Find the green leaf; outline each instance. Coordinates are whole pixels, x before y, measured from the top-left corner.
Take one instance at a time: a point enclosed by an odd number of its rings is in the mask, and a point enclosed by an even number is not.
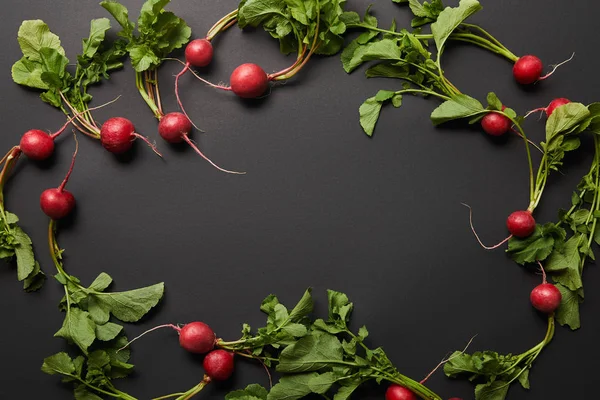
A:
[[[518,377],[518,380],[521,385],[524,389],[530,389],[529,374],[529,368],[528,368],[524,370],[523,370]]]
[[[502,111],[502,103],[498,98],[495,93],[491,92],[487,94],[488,109],[492,110],[501,111]]]
[[[157,19],[160,14],[163,10],[166,5],[170,3],[170,0],[146,0],[141,9],[139,18],[138,19],[138,30],[142,27],[151,27]]]
[[[321,394],[325,394],[331,387],[335,383],[341,378],[333,372],[325,372],[327,373],[320,374],[313,377],[309,380],[308,385],[313,393]]]
[[[22,281],[31,276],[35,269],[36,263],[31,240],[29,236],[18,226],[14,226],[12,230],[14,241],[14,250],[17,261],[17,272],[18,280]]]
[[[225,400],[267,400],[268,391],[265,388],[257,384],[251,384],[244,389],[228,393],[225,397]]]
[[[560,246],[556,246],[546,261],[545,266],[546,272],[552,276],[554,280],[574,291],[584,286],[581,279],[580,267],[581,259],[579,249],[580,235],[574,235],[566,242]]]
[[[98,276],[91,284],[88,288],[95,291],[101,292],[108,288],[113,281],[112,277],[106,273],[102,272]]]
[[[54,334],[55,337],[61,337],[75,344],[86,354],[88,349],[94,341],[96,337],[95,324],[89,317],[89,313],[72,306],[67,313],[60,330]]]
[[[301,324],[293,323],[291,324],[287,324],[281,329],[285,332],[290,335],[294,337],[302,337],[306,335],[307,333],[307,327]]]
[[[366,100],[359,108],[360,124],[364,131],[368,136],[372,136],[374,131],[375,126],[379,118],[382,106],[381,102],[377,101],[376,97],[371,97]]]
[[[555,284],[561,293],[562,297],[561,303],[556,313],[556,320],[562,325],[568,325],[573,330],[580,329],[580,320],[579,305],[584,301],[577,292],[569,290],[568,288],[560,284]]]
[[[103,1],[99,4],[110,13],[121,26],[123,29],[122,33],[126,37],[130,36],[134,28],[134,24],[130,21],[127,8],[116,1],[110,0],[112,1]]]
[[[476,386],[475,391],[475,400],[504,400],[508,393],[509,387],[509,383],[499,380],[498,380],[485,384],[480,384]]]
[[[306,373],[304,374],[296,374],[282,377],[276,385],[275,384],[268,394],[267,400],[295,400],[300,399],[308,395],[312,392],[308,384],[312,378],[318,375],[317,373]]]
[[[383,102],[391,99],[395,96],[396,92],[387,90],[381,90],[376,94],[375,99],[375,100],[379,102]]]
[[[590,113],[587,107],[580,103],[569,103],[555,109],[546,122],[546,142],[549,143],[553,138],[562,133],[568,132],[588,117]]]
[[[31,61],[25,57],[15,63],[12,67],[11,72],[13,81],[18,84],[37,89],[47,89],[50,87],[42,80],[41,76],[43,72],[41,65],[37,62]]]
[[[509,240],[507,252],[516,263],[523,265],[526,263],[531,263],[544,260],[552,253],[556,239],[564,240],[566,236],[566,232],[561,228],[552,223],[548,223],[544,225],[537,225],[533,234],[527,238],[521,239],[514,237]]]
[[[28,20],[23,21],[19,29],[17,38],[24,57],[28,58],[30,61],[41,62],[40,50],[43,48],[50,48],[55,50],[60,54],[64,56],[65,52],[61,45],[59,37],[51,32],[47,24],[40,20]]]
[[[46,279],[45,275],[41,269],[39,263],[35,261],[34,269],[30,274],[23,282],[23,289],[27,292],[33,292],[39,290],[43,285]]]
[[[329,320],[333,322],[334,321],[341,322],[341,325],[346,326],[346,323],[349,322],[351,313],[353,309],[353,303],[351,303],[347,295],[344,293],[332,290],[327,291],[328,296]]]
[[[458,7],[454,8],[446,7],[439,15],[436,22],[431,25],[431,29],[438,51],[438,59],[443,49],[444,45],[447,39],[462,22],[474,13],[483,8],[477,0],[460,0]]]
[[[77,386],[74,391],[74,396],[75,400],[102,400],[102,398],[89,391],[87,387],[84,384]]]
[[[438,125],[453,120],[471,117],[484,112],[484,108],[479,101],[469,96],[462,94],[455,96],[451,99],[444,102],[433,111],[431,115],[431,119],[434,125]]]
[[[314,303],[311,294],[312,289],[310,288],[306,290],[301,299],[292,310],[289,315],[289,319],[292,321],[298,321],[309,314],[313,311]]]
[[[280,355],[280,362],[277,366],[277,371],[283,373],[298,373],[316,371],[329,365],[333,362],[343,360],[343,349],[341,344],[337,337],[327,333],[321,332],[313,332],[313,333],[300,339],[292,345],[285,348]]]
[[[333,400],[345,400],[349,399],[354,392],[363,382],[361,379],[351,379],[349,380],[345,380],[339,383],[343,386],[340,386],[337,392],[334,396]]]
[[[114,339],[122,332],[123,328],[122,326],[111,322],[106,323],[101,325],[96,324],[96,336],[99,340],[104,341],[109,341]]]
[[[94,57],[98,51],[98,50],[105,39],[106,32],[110,29],[110,22],[108,18],[102,18],[98,19],[91,20],[90,33],[88,39],[83,39],[83,55],[89,58]]]
[[[384,39],[382,40],[368,43],[364,45],[358,46],[352,54],[347,54],[342,56],[342,62],[344,70],[349,73],[356,69],[364,62],[374,60],[401,60],[401,51],[396,39]]]
[[[106,293],[98,292],[92,292],[89,297],[97,302],[98,308],[109,310],[118,319],[125,322],[135,322],[142,318],[148,311],[158,304],[164,293],[164,282],[147,287],[123,292]]]
[[[45,358],[42,365],[41,369],[44,373],[52,375],[58,374],[63,375],[70,375],[74,373],[76,369],[72,359],[68,354],[64,352],[60,352],[52,356]]]

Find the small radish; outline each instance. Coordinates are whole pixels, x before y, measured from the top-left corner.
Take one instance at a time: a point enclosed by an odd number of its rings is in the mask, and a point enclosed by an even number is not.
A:
[[[216,340],[216,336],[213,330],[206,324],[202,322],[193,322],[185,325],[179,332],[179,340],[180,346],[189,352],[197,354],[204,354],[212,350],[213,350]]]
[[[269,81],[269,77],[261,67],[256,64],[251,63],[247,63],[241,65],[234,70],[230,78],[231,90],[238,96],[242,98],[255,98],[259,97],[265,93],[268,87]]]
[[[206,324],[202,322],[196,321],[184,325],[182,328],[176,325],[170,324],[166,324],[154,327],[144,332],[133,339],[120,349],[121,350],[127,347],[132,343],[148,333],[149,333],[158,329],[169,328],[176,330],[179,335],[179,340],[180,346],[189,352],[196,354],[205,354],[214,349],[216,341],[216,336],[213,330]]]
[[[40,161],[47,159],[53,154],[55,148],[54,141],[59,135],[63,133],[71,122],[76,118],[84,113],[80,113],[71,118],[57,131],[49,134],[43,131],[35,129],[25,132],[21,138],[19,146],[22,152],[29,158],[33,160]]]
[[[203,361],[203,367],[207,376],[216,381],[224,381],[232,376],[234,369],[234,354],[230,352],[220,349],[212,351],[206,355]]]
[[[385,395],[385,400],[417,400],[417,396],[413,392],[406,388],[397,384],[391,384],[388,388]]]
[[[40,200],[40,205],[43,212],[49,217],[54,220],[58,220],[64,218],[70,214],[75,206],[75,198],[72,193],[64,189],[70,177],[73,170],[78,149],[78,144],[76,138],[76,146],[68,173],[59,187],[45,190],[41,195]]]
[[[562,295],[558,288],[554,284],[547,283],[546,274],[542,264],[538,261],[539,266],[542,272],[543,280],[542,284],[535,287],[530,294],[530,301],[534,308],[541,312],[548,314],[552,313],[559,307],[562,300]]]
[[[499,113],[495,112],[490,112],[483,117],[481,121],[481,125],[484,131],[488,134],[492,136],[500,136],[508,132],[511,127],[511,123],[510,119],[503,115]]]
[[[548,283],[542,283],[533,289],[530,295],[531,304],[539,311],[548,314],[554,312],[560,305],[562,298],[561,293],[555,285]]]
[[[542,77],[543,67],[542,61],[537,57],[533,55],[526,55],[519,58],[515,63],[513,67],[513,75],[516,81],[521,84],[531,84],[538,81],[547,79],[549,77],[555,72],[558,67],[572,60],[574,54],[568,59],[558,64],[553,66],[552,71]]]
[[[175,93],[178,104],[185,116],[189,118],[184,108],[179,95],[179,78],[189,70],[190,66],[197,67],[203,67],[207,66],[211,63],[213,56],[213,47],[211,43],[208,39],[204,38],[205,39],[196,39],[188,43],[185,50],[185,54],[186,62],[183,69],[176,75],[175,82]]]
[[[558,98],[553,100],[552,100],[548,106],[545,110],[547,117],[550,117],[554,110],[559,107],[566,104],[570,103],[570,100],[569,100],[565,98]]]
[[[507,219],[507,227],[510,233],[514,236],[520,238],[524,238],[530,236],[535,230],[536,222],[530,211],[516,211],[511,213]]]
[[[198,154],[216,168],[221,171],[234,174],[245,174],[245,172],[238,172],[226,170],[218,166],[203,154],[188,136],[192,128],[191,120],[184,114],[177,112],[173,112],[163,116],[160,120],[158,127],[159,135],[165,140],[170,143],[180,143],[184,141],[194,149],[197,154]]]
[[[106,121],[102,126],[100,132],[100,139],[103,147],[113,154],[121,154],[130,150],[135,139],[139,138],[148,144],[157,155],[162,156],[157,150],[155,146],[145,137],[135,132],[135,128],[132,122],[126,118],[118,117],[114,117]]]

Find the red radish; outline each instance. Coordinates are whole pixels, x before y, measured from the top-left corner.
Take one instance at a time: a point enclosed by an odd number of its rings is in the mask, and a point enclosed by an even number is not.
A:
[[[102,126],[100,133],[100,139],[103,147],[113,154],[121,154],[126,152],[131,149],[133,143],[136,138],[140,138],[150,146],[155,153],[162,157],[153,144],[145,137],[135,132],[135,128],[132,122],[125,118],[119,117],[109,118]]]
[[[213,330],[206,324],[202,322],[193,322],[184,326],[179,332],[179,340],[180,346],[189,352],[199,354],[204,354],[212,350],[213,350],[216,340],[216,336]]]
[[[516,81],[521,84],[530,84],[535,82],[539,80],[541,76],[543,70],[543,66],[542,62],[538,57],[531,55],[526,55],[519,58],[514,65],[513,70],[513,74]]]
[[[127,347],[132,343],[148,333],[149,333],[158,329],[169,328],[176,330],[179,335],[179,340],[180,346],[189,352],[197,354],[204,354],[212,350],[216,342],[216,336],[213,330],[206,324],[202,322],[196,321],[184,325],[183,328],[172,324],[166,324],[154,327],[144,332],[133,339],[120,349],[121,350]]]
[[[535,230],[536,222],[532,215],[530,211],[514,211],[507,219],[507,227],[510,233],[514,236],[520,238],[524,238],[530,236]]]
[[[223,381],[228,379],[233,374],[234,368],[234,354],[230,352],[220,349],[209,352],[205,357],[203,363],[203,367],[207,375],[212,379],[218,381]]]
[[[55,148],[54,141],[59,135],[63,133],[71,122],[76,118],[84,113],[80,113],[69,119],[57,132],[49,134],[43,131],[35,129],[25,132],[21,138],[19,146],[22,152],[29,158],[33,160],[40,161],[47,159],[53,154]]]
[[[72,193],[64,189],[70,177],[73,170],[78,149],[78,144],[76,138],[76,146],[68,173],[59,187],[45,190],[41,195],[40,200],[40,205],[43,212],[49,217],[54,220],[58,220],[64,218],[69,215],[75,206],[75,199]]]
[[[165,115],[161,118],[158,127],[159,135],[165,140],[170,143],[179,143],[184,141],[188,144],[203,158],[216,168],[221,171],[234,174],[245,174],[245,172],[238,172],[226,170],[218,166],[203,154],[188,136],[192,128],[191,120],[186,115],[177,112],[173,112]]]
[[[175,82],[175,93],[178,104],[185,116],[189,119],[187,113],[184,108],[179,95],[179,78],[189,70],[190,66],[197,67],[203,67],[207,66],[211,63],[213,56],[213,48],[211,42],[205,38],[203,39],[196,39],[188,43],[185,50],[185,54],[186,62],[183,69],[176,75]]]
[[[385,395],[385,400],[417,400],[417,396],[413,392],[406,388],[397,384],[391,384],[388,388]]]
[[[559,290],[555,285],[544,282],[533,289],[530,295],[531,304],[539,311],[548,314],[554,312],[560,305],[562,298],[561,292]]]
[[[483,117],[481,121],[481,125],[484,131],[488,134],[492,136],[500,136],[506,133],[510,129],[511,125],[511,121],[505,116],[499,113],[495,112],[490,112]]]
[[[570,100],[569,100],[565,98],[558,98],[553,100],[552,100],[548,106],[545,110],[547,117],[550,117],[554,110],[559,107],[566,104],[570,103]]]
[[[268,88],[269,78],[263,69],[256,64],[251,63],[247,63],[241,65],[234,70],[230,78],[231,90],[238,96],[242,98],[256,98],[264,94]]]

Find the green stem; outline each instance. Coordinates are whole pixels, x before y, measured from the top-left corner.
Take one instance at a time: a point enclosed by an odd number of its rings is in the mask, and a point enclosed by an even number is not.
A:
[[[516,126],[520,133],[524,141],[527,157],[529,172],[530,199],[530,204],[528,210],[532,211],[536,207],[530,208],[534,202],[535,195],[534,180],[533,163],[530,149],[528,140],[526,135],[524,131],[519,122],[510,116],[502,112],[501,113],[507,118]],[[539,195],[541,198],[541,193]]]
[[[142,72],[136,72],[136,86],[140,94],[146,103],[150,108],[157,119],[160,121],[163,115],[160,110],[156,103],[150,96],[147,92],[145,88],[144,81],[144,76]]]
[[[211,27],[207,33],[206,39],[210,41],[217,35],[222,32],[229,28],[237,20],[238,10],[237,8],[226,15],[218,21]]]

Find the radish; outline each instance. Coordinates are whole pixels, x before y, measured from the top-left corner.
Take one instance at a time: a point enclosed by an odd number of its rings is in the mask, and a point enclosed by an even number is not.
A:
[[[172,112],[161,117],[158,128],[160,136],[169,143],[180,143],[184,141],[194,149],[197,154],[198,154],[216,168],[221,171],[234,174],[245,174],[245,172],[238,172],[226,170],[218,166],[207,157],[205,156],[188,136],[192,128],[192,124],[189,118],[184,114],[177,112]]]
[[[521,84],[530,84],[538,81],[547,79],[549,77],[555,72],[558,67],[572,60],[574,54],[568,59],[558,64],[553,66],[552,71],[542,77],[543,67],[542,61],[537,57],[533,55],[526,55],[519,58],[515,63],[513,67],[513,75],[516,81]]]
[[[507,227],[512,236],[520,238],[524,238],[530,236],[535,230],[536,222],[530,211],[516,211],[511,213],[507,219]]]
[[[241,65],[234,70],[230,78],[231,90],[238,96],[242,98],[256,98],[262,95],[266,92],[270,80],[268,76],[262,68],[256,64],[251,63],[247,63]]]
[[[196,321],[184,325],[182,328],[176,325],[170,324],[166,324],[154,327],[144,332],[133,339],[120,349],[121,350],[127,347],[132,343],[148,333],[163,328],[170,328],[176,330],[179,335],[179,340],[180,346],[189,352],[196,354],[205,354],[214,349],[216,341],[216,336],[213,330],[206,324],[202,322]]]
[[[135,132],[135,128],[132,122],[126,118],[118,117],[114,117],[106,121],[102,126],[100,132],[100,139],[103,147],[113,154],[121,154],[130,150],[135,139],[139,138],[148,144],[157,155],[162,156],[157,150],[155,146],[145,137]]]
[[[562,295],[558,288],[554,284],[547,283],[546,274],[542,264],[538,261],[539,266],[541,270],[543,278],[543,282],[534,288],[530,294],[530,301],[534,308],[543,313],[549,314],[554,312],[559,307],[562,300]]]
[[[511,127],[511,123],[510,119],[503,115],[499,113],[495,112],[490,112],[483,117],[481,121],[481,125],[484,131],[488,134],[492,136],[500,136],[506,133]]]
[[[553,100],[552,100],[547,107],[538,108],[530,111],[524,116],[527,117],[533,113],[540,111],[544,111],[549,118],[552,113],[553,113],[555,109],[563,105],[570,103],[570,100],[565,98],[557,98]]]
[[[207,376],[216,381],[224,381],[232,376],[234,369],[234,354],[230,352],[220,349],[211,352],[204,357],[203,366]]]
[[[388,388],[385,395],[385,400],[417,400],[417,396],[413,392],[406,388],[397,384],[391,384]]]
[[[73,170],[78,149],[78,144],[76,139],[76,145],[68,173],[59,187],[45,190],[41,195],[40,200],[40,205],[43,212],[49,217],[54,220],[58,220],[66,217],[71,213],[75,206],[75,198],[72,193],[64,189],[70,177]]]

